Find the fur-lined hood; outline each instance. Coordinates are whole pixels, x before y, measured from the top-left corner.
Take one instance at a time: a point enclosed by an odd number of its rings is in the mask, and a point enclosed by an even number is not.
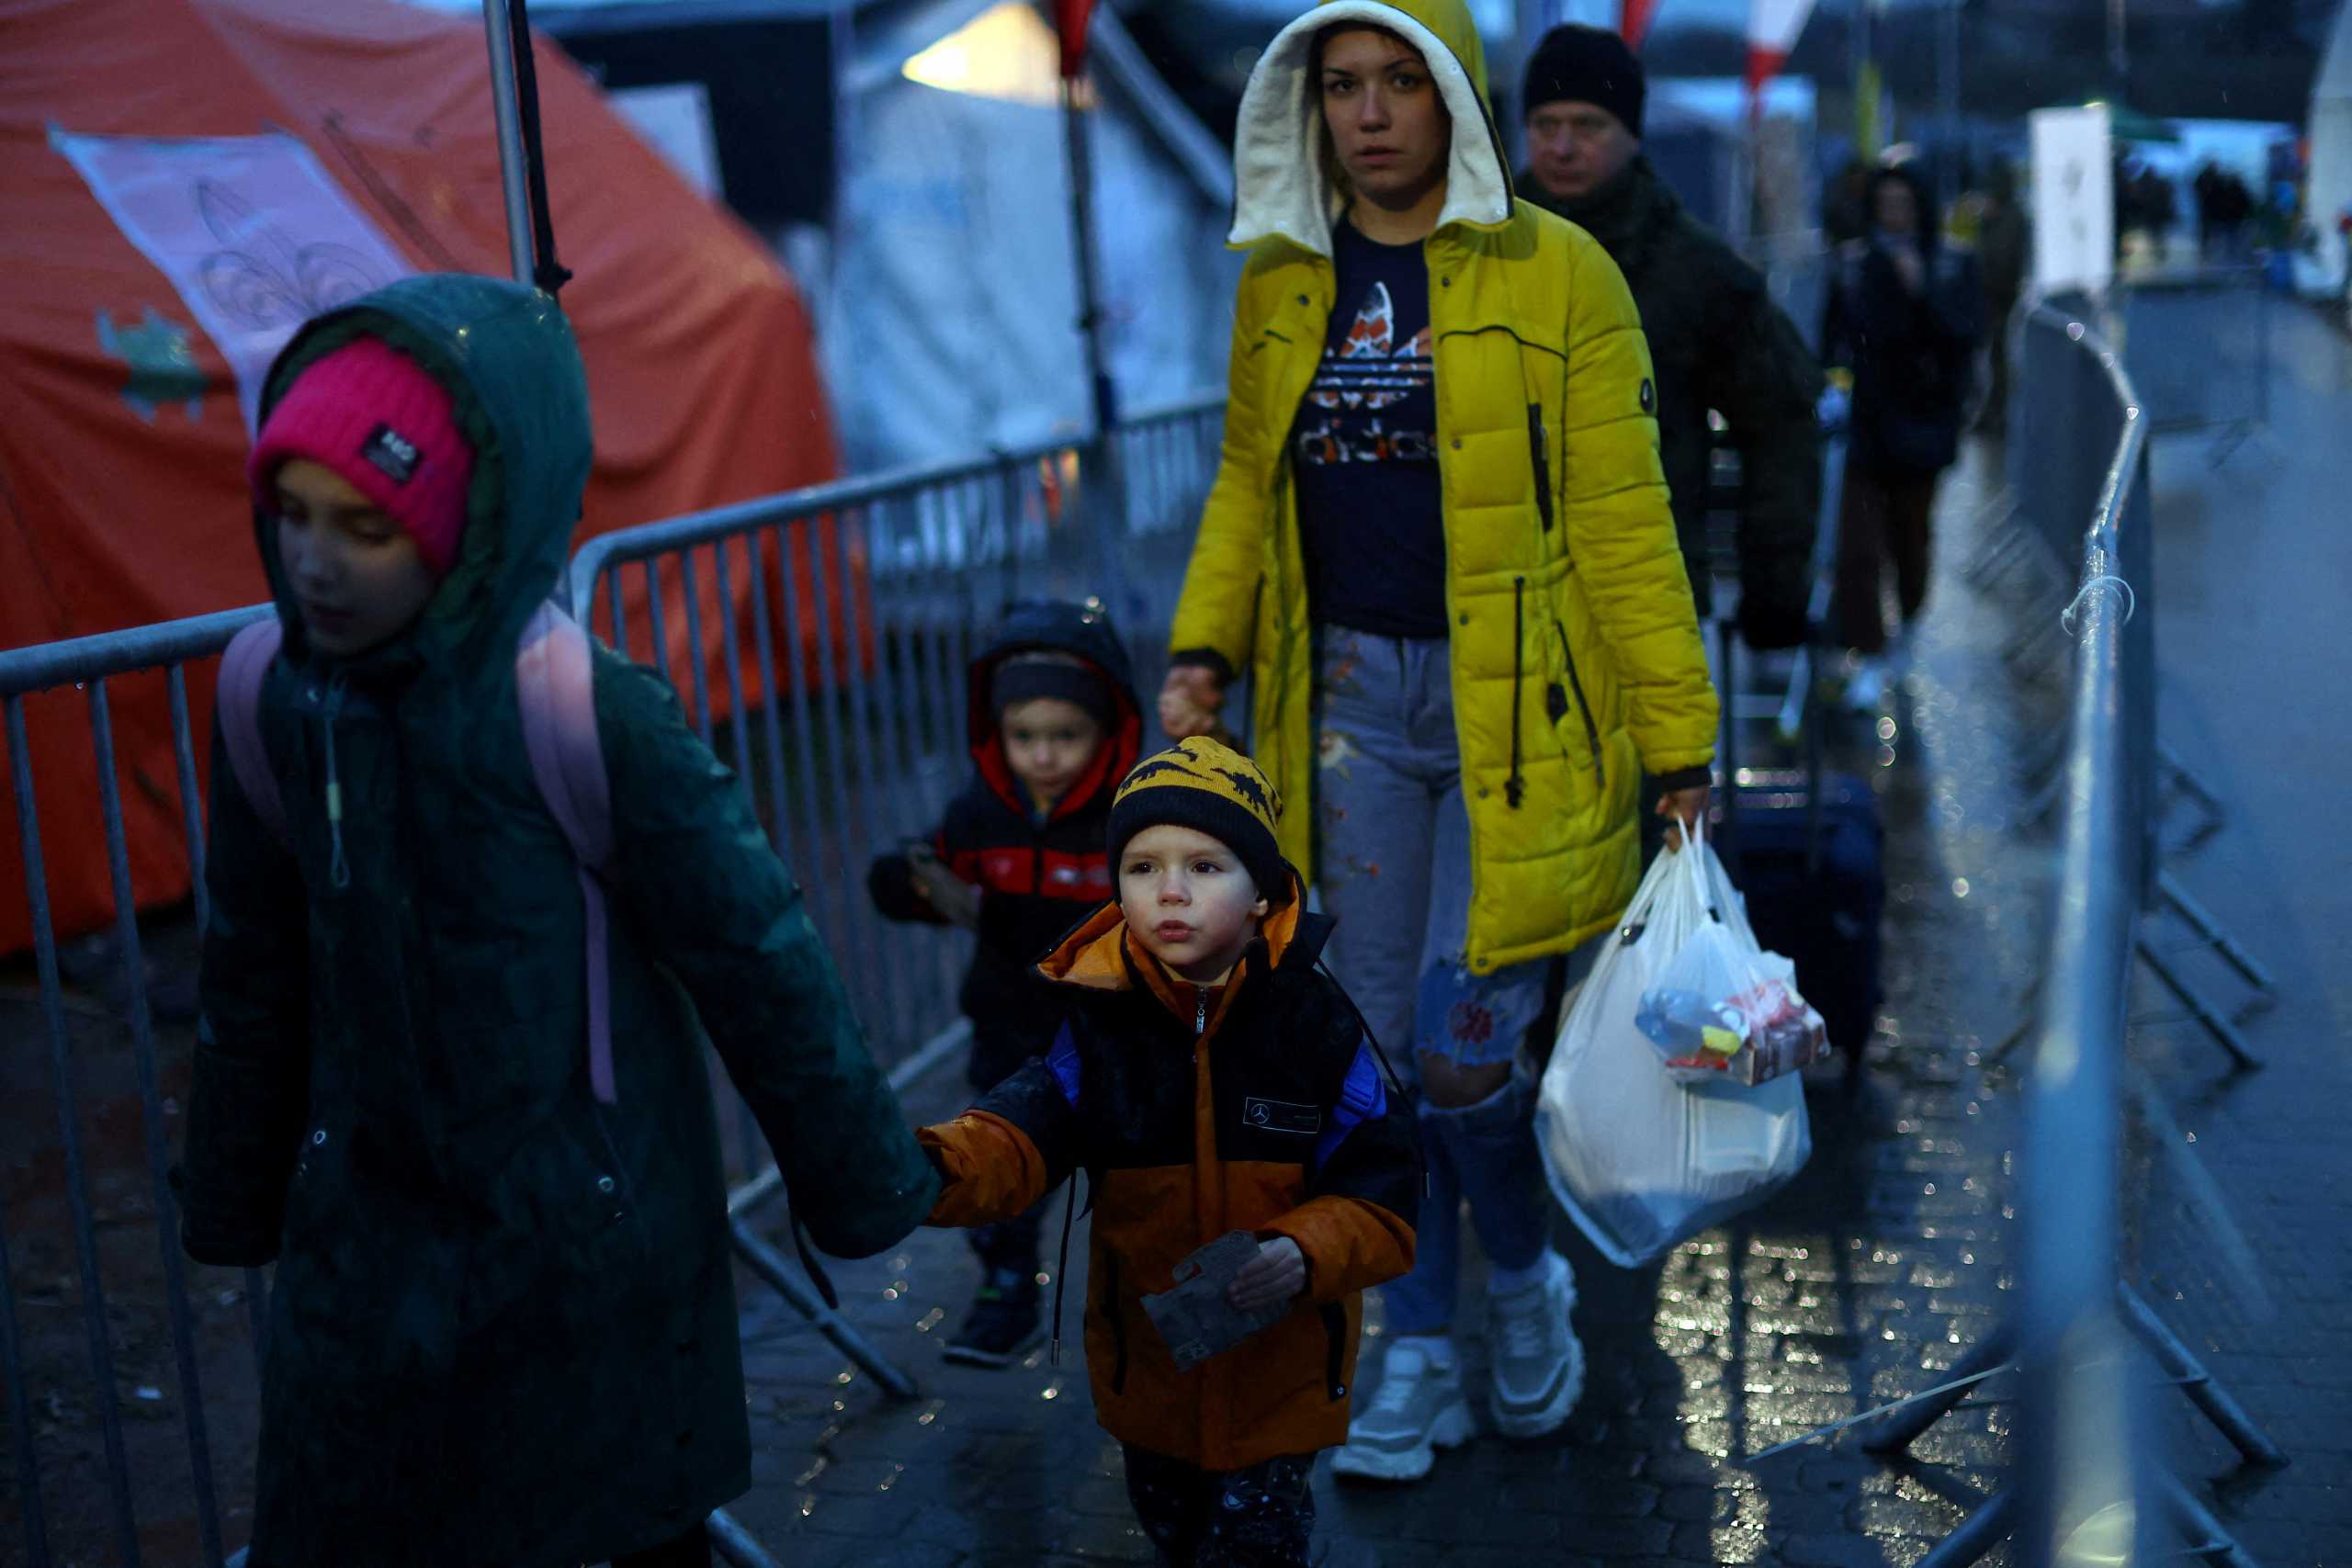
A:
[[[1261,56],[1244,92],[1236,134],[1236,217],[1227,243],[1240,249],[1278,235],[1318,255],[1330,254],[1330,227],[1340,204],[1339,172],[1328,166],[1318,129],[1319,94],[1308,73],[1317,34],[1334,25],[1354,20],[1396,33],[1421,52],[1452,117],[1453,130],[1446,200],[1437,226],[1460,223],[1481,229],[1501,228],[1514,216],[1515,197],[1504,149],[1487,101],[1484,50],[1464,0],[1324,0],[1283,28]]]

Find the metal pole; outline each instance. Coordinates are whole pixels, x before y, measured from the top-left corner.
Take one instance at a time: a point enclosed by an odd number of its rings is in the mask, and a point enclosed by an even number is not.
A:
[[[1939,114],[1943,125],[1942,190],[1947,200],[1960,196],[1961,176],[1965,159],[1960,105],[1960,59],[1962,0],[1946,0],[1939,21]]]
[[[519,99],[509,0],[482,0],[489,50],[496,134],[499,141],[503,203],[507,220],[511,269],[514,280],[527,287],[534,285],[535,254],[526,170],[518,105]]]
[[[1091,138],[1082,76],[1063,78],[1062,94],[1080,327],[1083,336],[1092,427],[1091,471],[1080,476],[1080,504],[1091,538],[1097,592],[1109,604],[1125,604],[1121,559],[1123,502],[1115,453],[1116,405],[1104,340],[1092,207]]]
[[[1080,305],[1079,322],[1084,340],[1093,434],[1097,442],[1106,440],[1115,422],[1113,390],[1102,338],[1097,262],[1092,220],[1091,148],[1080,78],[1065,78],[1062,85],[1062,102],[1067,148],[1077,290]]]

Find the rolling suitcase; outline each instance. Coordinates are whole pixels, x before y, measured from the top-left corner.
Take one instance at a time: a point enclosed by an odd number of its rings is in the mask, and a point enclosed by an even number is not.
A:
[[[1737,762],[1737,733],[1743,705],[1736,671],[1739,641],[1730,622],[1719,623],[1723,685],[1724,796],[1717,845],[1746,900],[1750,923],[1760,944],[1794,962],[1799,989],[1825,1021],[1829,1042],[1846,1056],[1846,1087],[1858,1088],[1882,993],[1882,926],[1886,895],[1881,823],[1875,796],[1864,780],[1823,768],[1818,717],[1812,710],[1809,672],[1801,670],[1804,766],[1787,770],[1751,770],[1744,779]]]

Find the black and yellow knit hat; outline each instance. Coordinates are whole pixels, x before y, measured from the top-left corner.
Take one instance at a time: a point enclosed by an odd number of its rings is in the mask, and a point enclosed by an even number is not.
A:
[[[1283,803],[1264,773],[1253,761],[1216,740],[1193,737],[1140,761],[1116,793],[1109,821],[1108,845],[1114,879],[1128,841],[1148,828],[1169,824],[1192,829],[1222,841],[1240,859],[1262,897],[1278,905],[1288,898],[1294,879],[1275,838]]]

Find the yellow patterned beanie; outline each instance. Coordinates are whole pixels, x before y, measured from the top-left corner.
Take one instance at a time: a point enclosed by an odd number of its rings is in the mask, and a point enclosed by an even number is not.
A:
[[[1116,793],[1109,821],[1108,844],[1114,881],[1128,840],[1149,827],[1167,825],[1185,827],[1215,838],[1232,850],[1250,874],[1261,896],[1277,904],[1286,901],[1294,880],[1275,838],[1283,803],[1263,772],[1250,759],[1211,739],[1195,737],[1141,760]]]

